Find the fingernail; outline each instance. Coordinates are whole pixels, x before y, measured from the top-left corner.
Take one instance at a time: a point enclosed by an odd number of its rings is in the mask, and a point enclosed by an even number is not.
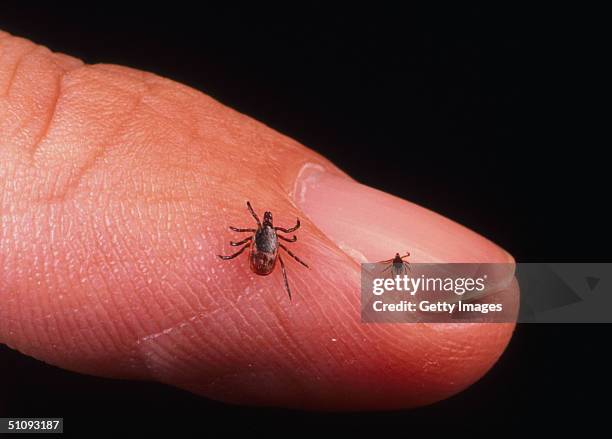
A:
[[[346,177],[333,175],[317,164],[306,164],[299,172],[292,195],[295,203],[314,224],[348,255],[360,263],[374,262],[391,258],[397,253],[411,252],[410,261],[417,263],[514,263],[512,256],[491,241],[451,220],[415,204],[356,182]]]

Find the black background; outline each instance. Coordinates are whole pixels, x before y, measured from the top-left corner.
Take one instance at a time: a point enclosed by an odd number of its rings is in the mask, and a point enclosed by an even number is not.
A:
[[[598,150],[608,146],[593,133],[602,117],[594,110],[593,67],[586,64],[592,41],[585,42],[583,29],[595,27],[557,11],[455,9],[425,10],[315,6],[309,5],[278,8],[202,6],[198,9],[168,5],[157,10],[151,4],[140,8],[86,5],[19,7],[1,5],[0,28],[87,61],[122,64],[153,72],[187,84],[319,151],[359,181],[429,207],[483,234],[511,252],[518,261],[604,261],[608,258],[608,219],[601,206],[609,203],[608,162]],[[493,434],[510,431],[555,430],[598,420],[596,397],[607,397],[607,366],[600,351],[608,348],[606,325],[519,325],[507,351],[489,374],[466,391],[446,401],[419,410],[363,414],[326,414],[227,406],[160,385],[106,380],[65,372],[0,347],[0,413],[9,416],[63,416],[71,432],[95,424],[98,431],[127,430],[201,432],[217,431],[292,435],[305,429],[390,433],[403,436],[461,430]]]

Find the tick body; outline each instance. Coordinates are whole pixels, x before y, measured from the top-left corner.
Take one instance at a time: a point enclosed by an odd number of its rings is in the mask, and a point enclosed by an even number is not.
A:
[[[406,274],[410,269],[410,262],[403,260],[411,255],[408,251],[405,255],[401,256],[397,252],[394,258],[378,262],[384,264],[389,264],[389,266],[382,270],[384,272],[391,269],[394,275]]]
[[[279,252],[279,248],[283,250],[298,262],[308,268],[308,265],[295,255],[284,245],[279,241],[294,242],[298,239],[296,236],[289,238],[279,234],[280,232],[285,234],[295,232],[300,226],[300,222],[298,218],[295,227],[287,229],[274,226],[272,213],[268,211],[264,212],[263,223],[259,218],[247,200],[247,207],[257,224],[257,228],[238,228],[230,226],[230,230],[237,232],[248,232],[252,235],[238,242],[230,241],[231,246],[242,246],[239,251],[231,255],[227,256],[218,255],[220,259],[227,260],[232,259],[240,255],[249,247],[249,259],[250,269],[256,274],[265,276],[271,273],[274,269],[276,265],[276,260],[280,263],[286,289],[291,301],[291,292],[288,281],[284,262]]]

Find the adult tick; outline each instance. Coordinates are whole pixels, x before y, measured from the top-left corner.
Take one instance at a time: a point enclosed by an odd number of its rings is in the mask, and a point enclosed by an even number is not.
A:
[[[278,251],[279,247],[285,251],[298,262],[308,268],[307,264],[289,250],[286,246],[278,241],[296,242],[298,237],[294,236],[289,238],[279,234],[278,232],[287,233],[291,233],[299,229],[300,225],[299,219],[294,227],[287,229],[273,226],[273,220],[272,213],[268,211],[264,212],[263,223],[259,218],[247,200],[247,207],[257,224],[257,228],[238,228],[230,226],[230,230],[237,232],[247,232],[252,233],[252,235],[238,242],[230,241],[230,245],[235,247],[243,245],[238,252],[228,256],[217,255],[224,260],[232,259],[240,255],[248,248],[250,249],[249,254],[250,267],[253,272],[259,275],[268,275],[273,271],[276,265],[276,260],[279,260],[286,290],[291,301],[291,291],[289,285],[284,262]]]

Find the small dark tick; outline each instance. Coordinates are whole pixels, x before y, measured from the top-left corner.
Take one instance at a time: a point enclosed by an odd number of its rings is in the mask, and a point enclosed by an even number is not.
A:
[[[389,266],[385,268],[382,272],[392,269],[392,272],[394,275],[407,274],[407,270],[410,270],[410,266],[409,262],[403,260],[411,255],[408,251],[406,254],[402,256],[398,253],[396,253],[395,257],[384,261],[380,261],[379,263],[384,264],[389,264]]]
[[[300,227],[300,222],[298,218],[295,227],[287,229],[273,226],[272,212],[265,211],[262,223],[249,202],[247,200],[247,207],[257,224],[257,228],[238,228],[230,226],[230,230],[237,232],[248,232],[254,234],[238,242],[230,241],[230,246],[239,246],[245,244],[239,251],[231,255],[227,256],[218,255],[220,259],[227,260],[232,259],[240,255],[248,248],[250,248],[249,257],[250,267],[253,272],[259,275],[267,275],[272,272],[278,259],[280,263],[286,289],[291,301],[291,293],[283,260],[278,251],[279,247],[286,251],[290,256],[309,269],[308,265],[290,251],[286,246],[279,242],[279,240],[290,242],[294,242],[298,239],[295,235],[291,238],[287,238],[277,233],[291,233],[295,231]]]

